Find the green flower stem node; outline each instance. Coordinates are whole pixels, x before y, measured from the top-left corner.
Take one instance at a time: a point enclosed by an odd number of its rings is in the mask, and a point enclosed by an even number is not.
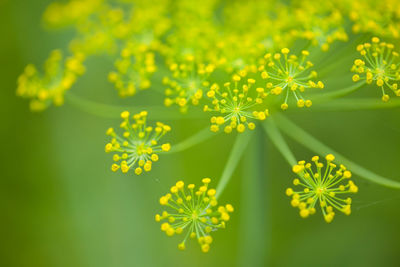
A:
[[[272,118],[270,120],[266,121],[263,125],[265,131],[272,142],[290,165],[294,165],[298,162],[283,137]]]

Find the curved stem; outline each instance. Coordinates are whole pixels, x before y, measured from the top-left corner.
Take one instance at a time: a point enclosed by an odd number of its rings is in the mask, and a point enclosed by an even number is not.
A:
[[[223,172],[219,182],[216,188],[216,198],[218,198],[223,192],[226,186],[229,182],[236,167],[241,157],[244,152],[251,137],[253,133],[254,132],[248,132],[244,133],[239,133],[237,136],[234,144]]]
[[[336,99],[338,100],[323,103],[323,105],[316,105],[312,107],[314,110],[323,111],[344,111],[359,110],[380,109],[386,109],[400,107],[400,99],[393,99],[388,102],[384,102],[377,98],[362,98],[360,99],[354,98],[352,99]]]
[[[174,153],[183,151],[204,141],[210,138],[211,137],[217,135],[211,131],[209,127],[206,127],[197,133],[181,142],[173,146],[172,147],[169,153]]]
[[[112,105],[100,103],[86,99],[80,97],[70,92],[68,92],[65,96],[66,101],[72,106],[89,114],[100,117],[105,118],[119,118],[122,111],[128,111],[132,113],[137,113],[144,110],[150,110],[150,116],[151,120],[163,119],[168,120],[188,119],[192,119],[199,118],[200,116],[192,114],[189,117],[188,114],[181,114],[179,111],[161,106],[124,106]]]
[[[280,152],[289,164],[290,165],[294,165],[298,162],[297,161],[294,155],[287,144],[272,118],[269,118],[263,125],[263,127],[265,131],[271,140],[272,142]]]
[[[363,80],[362,82],[358,82],[352,85],[342,89],[336,90],[331,92],[318,94],[319,95],[315,94],[315,98],[312,100],[316,102],[319,101],[325,101],[334,98],[342,97],[352,93],[353,92],[357,90],[366,84]],[[309,95],[310,97],[313,95]]]
[[[278,126],[289,136],[301,144],[313,151],[319,154],[326,154],[330,153],[334,154],[338,161],[342,162],[345,165],[354,173],[365,179],[378,184],[391,188],[400,189],[400,182],[391,180],[388,178],[378,175],[351,161],[338,153],[315,138],[302,129],[292,122],[285,117],[277,113],[275,115],[277,118]]]

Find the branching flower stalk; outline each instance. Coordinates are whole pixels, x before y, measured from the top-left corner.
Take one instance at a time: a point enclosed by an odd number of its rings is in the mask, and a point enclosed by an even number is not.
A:
[[[104,118],[123,118],[119,130],[107,129],[109,139],[104,151],[113,155],[112,171],[139,175],[148,173],[162,153],[180,153],[204,142],[222,131],[232,135],[235,141],[231,144],[227,135],[223,146],[232,148],[224,166],[216,188],[209,188],[210,178],[204,178],[200,187],[179,181],[158,201],[166,209],[154,217],[167,236],[184,235],[177,248],[184,250],[190,237],[197,240],[203,252],[208,252],[213,241],[211,233],[226,226],[234,209],[232,205],[218,205],[220,200],[243,156],[255,129],[262,129],[290,165],[297,176],[293,182],[296,188],[288,188],[286,194],[292,198],[291,205],[299,209],[300,217],[307,217],[320,209],[326,222],[332,222],[336,211],[351,214],[351,200],[346,194],[356,193],[358,188],[350,178],[363,179],[387,187],[400,189],[400,182],[376,174],[346,158],[311,135],[281,114],[288,109],[299,113],[298,109],[289,108],[293,103],[300,108],[307,107],[307,112],[361,110],[400,107],[400,99],[390,99],[391,95],[400,96],[400,61],[394,45],[400,38],[400,4],[392,0],[372,1],[324,1],[315,6],[315,1],[231,1],[205,0],[200,6],[196,1],[176,0],[121,1],[72,0],[50,4],[42,17],[46,27],[54,29],[69,28],[74,35],[65,52],[55,48],[46,61],[42,70],[29,63],[18,78],[17,95],[30,101],[31,111],[43,111],[53,106],[61,106],[65,102],[87,113]],[[94,56],[112,59],[107,73],[97,74],[98,78],[111,83],[109,87],[117,89],[116,95],[124,98],[137,97],[140,105],[127,104],[123,107],[89,100],[72,91],[74,86],[79,87],[78,78],[91,71],[87,62]],[[167,121],[175,124],[184,120],[194,121],[203,129],[173,146],[164,141],[171,129],[169,125],[159,122],[149,124],[147,109],[151,120]],[[317,154],[310,163],[298,161],[280,131]],[[374,85],[381,89],[383,102],[368,98],[347,96],[356,92],[361,94]],[[163,173],[163,180],[176,176],[169,170]],[[165,96],[160,100],[156,94],[163,91]],[[247,169],[249,164],[241,164],[245,174]],[[323,73],[320,81],[316,72]],[[371,42],[364,42],[373,35]],[[325,156],[326,163],[319,160]],[[281,173],[277,179],[286,177]],[[355,55],[357,50],[361,57]]]

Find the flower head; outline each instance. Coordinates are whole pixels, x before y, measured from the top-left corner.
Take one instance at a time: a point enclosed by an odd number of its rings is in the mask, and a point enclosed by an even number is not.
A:
[[[322,51],[328,51],[329,48],[334,41],[347,41],[348,37],[343,26],[345,19],[342,13],[335,3],[328,1],[321,2],[317,7],[313,1],[301,1],[293,5],[293,18],[291,18],[297,26],[296,26],[290,31],[294,38],[302,38],[310,41],[311,44],[319,46]]]
[[[246,79],[247,71],[241,71],[239,75],[235,74],[232,79],[234,83],[228,82],[221,87],[217,84],[213,84],[207,93],[207,97],[211,100],[211,106],[207,105],[204,106],[204,111],[209,111],[219,113],[219,116],[213,116],[211,119],[211,130],[215,132],[219,131],[220,126],[224,125],[224,131],[229,134],[234,128],[239,132],[244,132],[246,128],[253,130],[255,126],[254,122],[248,120],[265,120],[269,113],[268,109],[262,108],[261,105],[267,95],[263,88],[256,88],[254,79]]]
[[[116,61],[115,65],[117,70],[110,73],[108,77],[110,82],[113,82],[121,97],[131,96],[136,93],[137,89],[143,90],[149,88],[151,84],[150,79],[156,70],[155,57],[154,53],[150,51],[146,45],[137,45],[136,43],[130,42],[126,46],[121,53],[121,58]]]
[[[229,213],[234,211],[233,207],[229,204],[217,207],[218,203],[216,197],[216,190],[207,187],[211,181],[209,177],[202,179],[203,185],[196,189],[194,184],[190,184],[185,188],[183,181],[178,181],[170,190],[171,192],[160,198],[160,204],[169,208],[172,212],[164,211],[154,217],[157,222],[165,221],[161,225],[161,230],[165,232],[169,237],[175,234],[180,234],[184,233],[184,239],[178,246],[179,249],[184,250],[186,246],[186,242],[188,238],[197,238],[203,252],[208,252],[211,244],[213,240],[210,233],[224,227],[226,223],[230,218]]]
[[[389,89],[393,91],[395,95],[400,96],[400,88],[398,88],[398,83],[400,80],[400,68],[399,53],[393,51],[395,45],[379,41],[378,37],[372,37],[372,43],[368,43],[360,44],[357,49],[365,60],[356,59],[351,70],[357,74],[353,75],[353,81],[357,82],[362,79],[365,80],[369,84],[375,83],[382,91],[382,101],[387,102],[390,98],[384,89]]]
[[[331,153],[326,156],[327,162],[325,168],[323,163],[319,162],[319,157],[315,156],[311,159],[314,163],[315,167],[313,168],[311,163],[307,163],[303,161],[298,162],[298,164],[293,166],[293,172],[297,174],[299,178],[293,179],[293,184],[302,186],[304,189],[300,191],[295,191],[291,188],[286,189],[286,194],[292,197],[291,206],[299,208],[301,217],[305,218],[316,212],[317,204],[320,206],[326,222],[331,222],[335,214],[334,209],[338,210],[350,216],[351,211],[351,198],[342,198],[343,194],[354,193],[358,193],[358,187],[350,179],[352,175],[350,171],[346,169],[346,167],[342,165],[338,168],[333,162],[335,158]]]
[[[123,173],[127,173],[130,169],[134,169],[135,175],[139,175],[143,172],[143,168],[147,172],[152,169],[152,163],[158,161],[159,158],[158,153],[163,152],[168,152],[171,147],[169,143],[159,144],[159,140],[168,132],[171,130],[171,127],[160,122],[157,122],[155,127],[149,126],[147,124],[147,112],[143,111],[132,116],[134,123],[131,124],[129,117],[130,117],[129,111],[125,111],[120,114],[123,121],[120,125],[120,128],[124,130],[122,137],[116,134],[113,128],[108,128],[107,133],[112,138],[111,142],[106,144],[105,149],[106,153],[113,152],[117,152],[113,155],[113,159],[116,163],[112,164],[111,170],[115,172],[120,168]]]
[[[164,102],[166,106],[170,106],[176,103],[180,108],[183,113],[187,110],[189,104],[198,105],[200,100],[203,96],[203,91],[209,86],[209,82],[207,80],[209,76],[214,70],[214,64],[209,64],[197,63],[192,55],[187,55],[182,63],[170,62],[169,67],[173,77],[164,77],[163,82],[166,86],[168,86],[165,92],[166,97]]]
[[[82,75],[85,71],[85,67],[83,66],[84,56],[81,54],[77,54],[66,59],[64,59],[61,50],[53,50],[46,61],[44,67],[44,73],[40,73],[32,63],[26,67],[23,74],[18,79],[17,95],[23,97],[31,99],[30,105],[31,111],[40,111],[45,109],[52,103],[57,106],[64,104],[64,96],[65,92],[72,87],[78,77]]]
[[[261,77],[267,82],[266,87],[272,95],[280,95],[283,93],[285,96],[283,104],[281,104],[281,108],[285,111],[288,107],[288,103],[289,95],[292,94],[296,101],[298,107],[310,107],[312,104],[311,100],[307,100],[303,98],[302,93],[308,88],[324,88],[324,84],[320,81],[316,81],[312,80],[318,75],[315,71],[311,71],[312,63],[306,59],[310,52],[303,50],[301,53],[300,59],[297,55],[289,55],[289,48],[283,48],[280,53],[270,54],[272,53],[267,53],[264,57],[265,59],[264,64],[259,67],[259,71],[261,72]]]

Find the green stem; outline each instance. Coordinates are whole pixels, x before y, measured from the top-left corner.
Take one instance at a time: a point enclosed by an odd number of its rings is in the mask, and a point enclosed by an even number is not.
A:
[[[68,92],[65,96],[66,101],[72,106],[89,114],[100,117],[105,118],[119,118],[122,111],[128,111],[132,113],[137,113],[144,110],[150,110],[150,116],[151,120],[163,119],[167,120],[190,119],[195,119],[200,117],[199,114],[188,116],[188,114],[182,114],[178,111],[171,108],[167,108],[163,106],[124,106],[112,105],[100,103],[86,99],[80,97],[70,92]]]
[[[242,155],[243,154],[252,135],[252,132],[248,131],[250,132],[240,133],[238,134],[230,154],[224,170],[221,177],[216,189],[216,197],[218,198],[223,192],[226,186],[229,182],[236,167]]]
[[[316,153],[321,154],[321,155],[330,153],[334,154],[338,161],[342,162],[345,165],[354,173],[365,179],[378,184],[391,188],[400,189],[400,182],[391,180],[391,179],[378,175],[351,161],[338,153],[315,138],[289,120],[284,116],[278,113],[274,115],[277,117],[278,126],[289,136],[298,142]]]
[[[400,107],[400,99],[392,99],[388,102],[384,102],[378,98],[368,98],[360,99],[354,98],[352,99],[338,99],[334,101],[326,102],[322,104],[318,105],[313,105],[312,109],[319,111],[345,111],[358,110],[381,109],[386,109]]]
[[[290,165],[294,165],[298,162],[283,137],[281,133],[277,127],[273,119],[274,118],[269,118],[263,125],[265,131],[271,140],[272,142],[284,157],[286,160]]]
[[[173,146],[172,147],[169,153],[174,153],[183,151],[192,147],[208,139],[216,134],[212,132],[209,127],[207,127],[192,136],[177,144]]]
[[[271,195],[267,192],[273,190],[267,185],[269,181],[265,175],[265,167],[267,162],[262,129],[256,129],[255,135],[249,144],[248,153],[243,159],[244,167],[242,171],[241,187],[240,220],[239,250],[238,251],[239,257],[238,261],[240,266],[265,266],[270,249],[269,248],[271,236],[270,234],[270,226],[268,216],[271,212],[268,201]]]
[[[367,83],[364,82],[358,82],[354,84],[345,88],[329,92],[325,93],[309,95],[309,97],[314,97],[313,102],[326,101],[331,99],[334,98],[342,97],[352,93],[353,92],[359,89]]]

